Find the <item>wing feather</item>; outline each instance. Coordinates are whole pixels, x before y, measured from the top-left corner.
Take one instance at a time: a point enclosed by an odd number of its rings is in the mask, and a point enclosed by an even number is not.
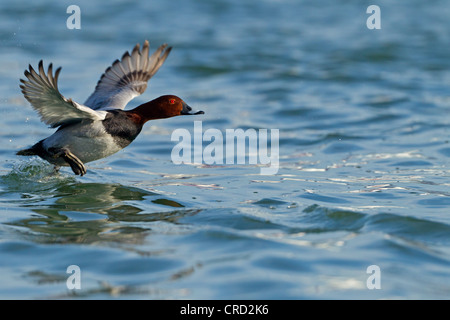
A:
[[[162,45],[149,57],[149,42],[146,40],[143,45],[141,51],[139,43],[134,47],[130,54],[128,51],[123,54],[121,60],[115,60],[111,66],[106,69],[97,84],[95,90],[86,101],[85,105],[95,110],[120,109],[124,109],[128,102],[141,94],[146,90],[148,81],[159,69],[166,59],[172,48],[164,44]]]
[[[80,121],[84,119],[97,120],[104,120],[106,113],[93,110],[86,106],[79,104],[71,99],[65,98],[59,91],[57,83],[61,68],[58,68],[53,77],[53,65],[50,64],[46,73],[43,66],[43,61],[41,60],[38,66],[39,75],[30,64],[29,69],[24,72],[27,80],[20,79],[21,83],[20,87],[25,98],[30,102],[33,107],[39,114],[43,122],[53,127],[57,127],[64,124]]]

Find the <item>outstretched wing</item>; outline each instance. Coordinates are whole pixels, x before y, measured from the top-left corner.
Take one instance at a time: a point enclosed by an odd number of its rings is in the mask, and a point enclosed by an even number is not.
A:
[[[128,102],[145,91],[147,87],[148,80],[157,72],[164,62],[171,50],[166,43],[162,45],[149,57],[149,43],[146,39],[141,51],[139,43],[135,46],[130,56],[128,51],[123,55],[121,61],[117,60],[109,67],[106,70],[98,82],[94,92],[84,104],[95,110],[116,109],[124,109]]]
[[[43,122],[53,127],[57,127],[61,125],[83,120],[84,119],[97,120],[102,120],[106,117],[106,112],[102,111],[101,112],[95,111],[88,107],[66,98],[59,92],[57,84],[58,78],[61,68],[57,69],[54,76],[51,63],[49,66],[47,74],[44,72],[42,59],[38,65],[39,74],[30,66],[24,73],[28,80],[19,79],[23,83],[20,86],[25,97],[39,114]]]

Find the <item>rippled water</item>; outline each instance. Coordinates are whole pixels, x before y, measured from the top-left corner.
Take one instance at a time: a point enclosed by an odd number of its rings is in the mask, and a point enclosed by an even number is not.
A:
[[[68,2],[0,3],[0,110],[1,114],[0,183],[0,298],[50,299],[55,298],[224,299],[313,299],[448,298],[450,294],[450,184],[449,180],[450,76],[450,4],[445,1],[429,3],[421,1],[364,3],[360,1],[190,1],[112,2],[107,5],[78,0],[81,11],[81,31],[66,28]],[[15,152],[51,134],[22,96],[18,84],[28,63],[35,65],[41,60],[63,66],[59,87],[64,95],[82,103],[89,96],[102,72],[110,63],[143,39],[149,39],[154,48],[165,41],[175,48],[144,94],[131,102],[132,107],[166,93],[178,94],[194,108],[206,111],[204,116],[172,118],[148,123],[136,141],[120,153],[87,165],[88,174],[80,179],[66,169],[55,175],[52,167],[40,159],[16,157]],[[279,129],[280,169],[276,175],[260,175],[258,165],[175,165],[171,160],[171,132],[180,127],[193,132],[193,120],[202,120],[203,129]],[[366,8],[375,3],[381,8],[381,30],[368,30]],[[81,267],[81,290],[70,290],[66,285],[68,265]],[[368,266],[380,266],[381,289],[367,289]]]

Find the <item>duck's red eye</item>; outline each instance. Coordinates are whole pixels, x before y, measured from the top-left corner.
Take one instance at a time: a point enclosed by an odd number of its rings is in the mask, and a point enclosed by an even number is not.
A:
[[[175,103],[175,99],[170,99],[169,102],[170,104],[174,104]]]

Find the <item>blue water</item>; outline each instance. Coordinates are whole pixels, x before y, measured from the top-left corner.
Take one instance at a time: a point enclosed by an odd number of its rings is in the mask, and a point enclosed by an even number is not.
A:
[[[446,1],[319,1],[184,0],[180,1],[110,2],[76,1],[81,10],[81,30],[69,30],[66,26],[68,1],[0,2],[0,204],[0,298],[30,299],[446,299],[450,297],[450,49],[450,4]],[[205,115],[158,120],[147,124],[139,137],[127,148],[111,157],[87,164],[88,175],[78,178],[67,167],[55,175],[52,166],[40,159],[16,157],[15,152],[52,134],[20,93],[19,80],[30,62],[35,67],[39,60],[63,67],[58,86],[64,95],[82,103],[91,93],[102,72],[117,58],[148,38],[153,49],[167,41],[174,49],[143,95],[130,102],[132,107],[167,93],[179,95],[195,109],[205,110]],[[181,127],[193,132],[194,120],[202,120],[203,129],[279,129],[280,165],[277,175],[260,175],[260,166],[251,164],[207,165],[175,165],[171,159],[171,132]],[[368,30],[366,8],[373,3],[381,8],[381,30]],[[81,289],[69,289],[66,284],[69,265],[79,265]],[[380,289],[368,289],[368,266],[379,266]]]

